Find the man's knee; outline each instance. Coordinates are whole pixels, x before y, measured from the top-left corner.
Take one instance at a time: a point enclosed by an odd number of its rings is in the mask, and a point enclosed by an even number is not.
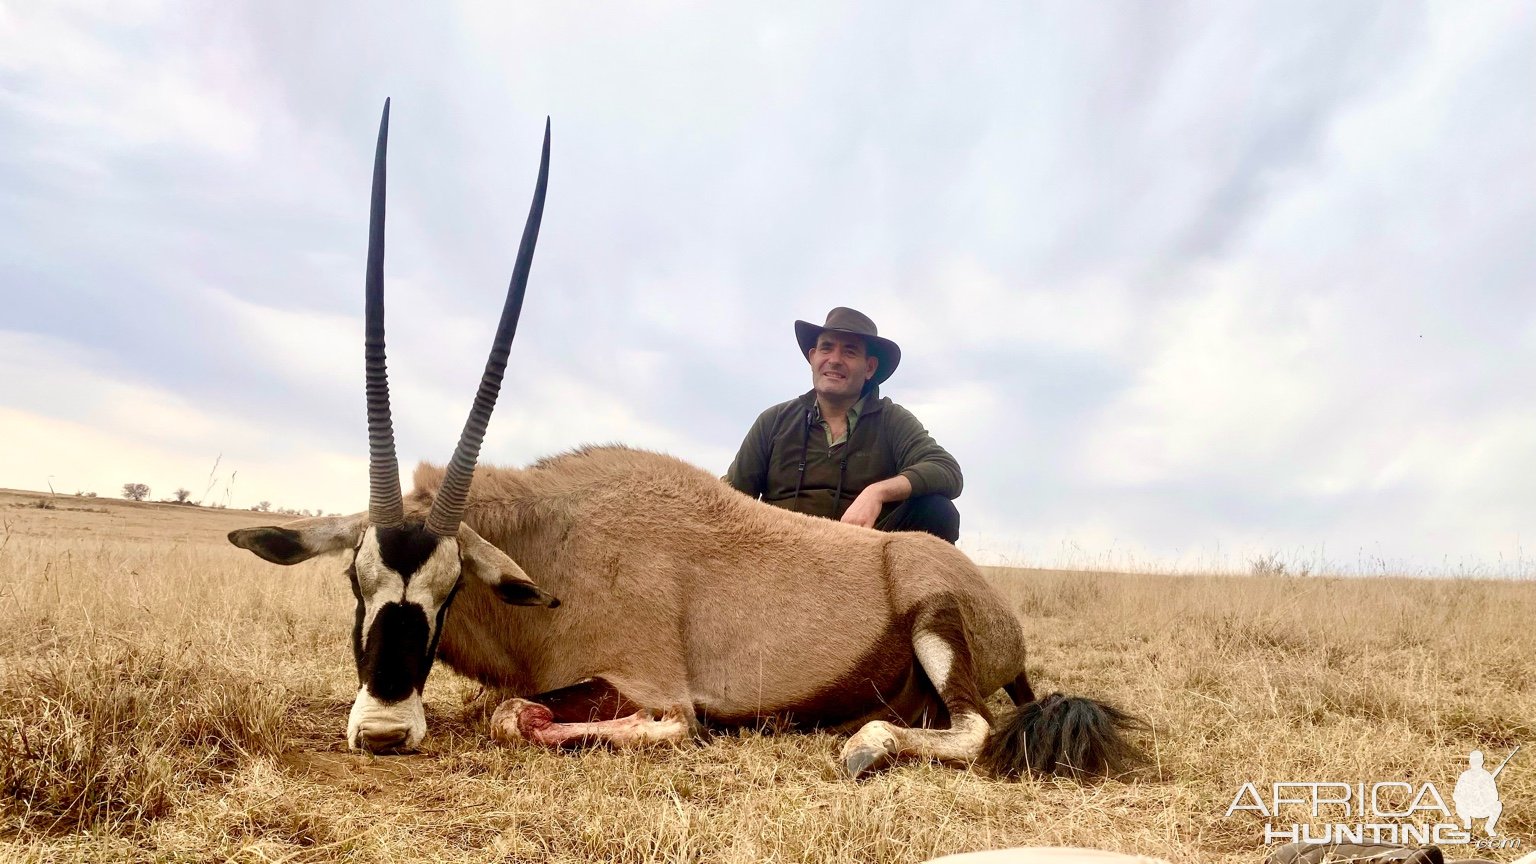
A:
[[[924,515],[925,529],[951,543],[955,543],[959,536],[960,516],[957,508],[952,500],[941,495],[928,495],[919,499]]]
[[[927,531],[953,544],[958,540],[960,515],[953,501],[942,495],[932,494],[908,499],[888,516],[877,528],[888,531]]]

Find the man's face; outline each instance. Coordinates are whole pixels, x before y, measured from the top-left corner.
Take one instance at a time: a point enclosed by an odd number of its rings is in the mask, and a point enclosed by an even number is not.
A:
[[[813,387],[818,395],[838,400],[857,398],[865,382],[874,375],[878,365],[878,358],[868,355],[865,340],[860,336],[834,331],[824,331],[808,355],[813,377]]]

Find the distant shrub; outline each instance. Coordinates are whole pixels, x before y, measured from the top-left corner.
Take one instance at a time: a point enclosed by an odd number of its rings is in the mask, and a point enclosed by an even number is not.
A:
[[[1288,566],[1286,562],[1282,561],[1277,553],[1271,553],[1253,558],[1250,563],[1250,574],[1256,577],[1281,577],[1292,576],[1304,578],[1310,575],[1312,571],[1310,565],[1301,565],[1293,571]]]
[[[122,497],[129,500],[138,501],[143,501],[150,496],[150,488],[147,484],[139,483],[124,483],[122,490]]]

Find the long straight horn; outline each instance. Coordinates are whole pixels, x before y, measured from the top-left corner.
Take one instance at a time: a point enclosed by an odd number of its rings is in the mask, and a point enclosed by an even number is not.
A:
[[[390,409],[385,352],[383,273],[385,218],[386,159],[390,102],[386,98],[379,131],[373,173],[365,288],[365,346],[366,394],[370,464],[370,521],[376,526],[398,526],[403,524],[403,506]]]
[[[454,536],[461,522],[480,448],[497,398],[520,313],[541,221],[547,182],[550,142],[550,126],[547,118],[538,178],[531,207],[525,226],[503,310],[483,376],[470,413],[427,520],[428,529],[440,536]]]

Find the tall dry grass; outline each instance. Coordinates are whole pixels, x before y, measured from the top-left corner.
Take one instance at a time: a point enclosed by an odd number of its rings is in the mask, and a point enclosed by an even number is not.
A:
[[[1521,742],[1528,745],[1501,776],[1505,835],[1531,847],[1536,837],[1536,586],[1527,582],[1161,576],[994,570],[995,583],[1017,606],[1031,641],[1035,685],[1109,699],[1151,720],[1151,766],[1127,782],[997,781],[942,765],[909,764],[855,785],[839,779],[834,762],[841,739],[831,735],[722,735],[704,747],[562,753],[495,747],[483,733],[490,699],[445,669],[435,671],[428,687],[429,736],[423,753],[378,759],[346,753],[340,741],[355,681],[347,644],[352,600],[335,561],[276,568],[224,543],[228,528],[261,522],[260,515],[101,501],[46,510],[0,495],[0,856],[19,861],[658,861],[907,862],[961,849],[1060,843],[1151,853],[1179,862],[1258,862],[1264,853],[1255,816],[1223,816],[1242,782],[1432,780],[1447,794],[1473,747],[1499,758]]]

